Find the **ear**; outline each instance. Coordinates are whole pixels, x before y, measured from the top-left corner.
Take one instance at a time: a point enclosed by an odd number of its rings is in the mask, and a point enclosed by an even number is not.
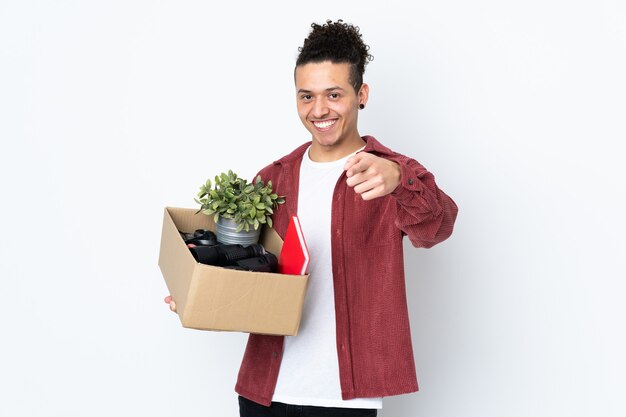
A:
[[[357,95],[357,106],[360,104],[367,105],[368,98],[369,96],[369,85],[365,83],[363,83]]]

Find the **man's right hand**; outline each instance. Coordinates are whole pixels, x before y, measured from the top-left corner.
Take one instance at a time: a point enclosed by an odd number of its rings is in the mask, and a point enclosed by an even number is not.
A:
[[[176,304],[171,295],[169,295],[164,299],[165,303],[169,304],[169,307],[171,311],[176,312]]]

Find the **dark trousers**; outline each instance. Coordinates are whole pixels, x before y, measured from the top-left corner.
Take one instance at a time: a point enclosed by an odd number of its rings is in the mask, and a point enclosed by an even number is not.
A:
[[[241,396],[239,398],[240,417],[377,417],[377,409],[349,408],[323,407],[313,406],[291,405],[273,401],[269,407],[256,403]]]

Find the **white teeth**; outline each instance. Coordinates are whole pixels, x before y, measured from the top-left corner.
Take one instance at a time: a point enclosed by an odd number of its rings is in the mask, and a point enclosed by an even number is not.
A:
[[[324,129],[332,125],[336,122],[336,118],[335,120],[320,122],[313,122],[313,123],[316,127]]]

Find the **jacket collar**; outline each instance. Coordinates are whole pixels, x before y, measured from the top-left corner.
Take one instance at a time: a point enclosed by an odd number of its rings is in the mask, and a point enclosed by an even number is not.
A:
[[[370,152],[385,155],[392,155],[395,153],[380,143],[372,136],[367,135],[361,137],[366,143],[365,148],[360,152]],[[301,145],[289,154],[273,162],[276,165],[290,164],[301,159],[312,142],[310,141]]]

